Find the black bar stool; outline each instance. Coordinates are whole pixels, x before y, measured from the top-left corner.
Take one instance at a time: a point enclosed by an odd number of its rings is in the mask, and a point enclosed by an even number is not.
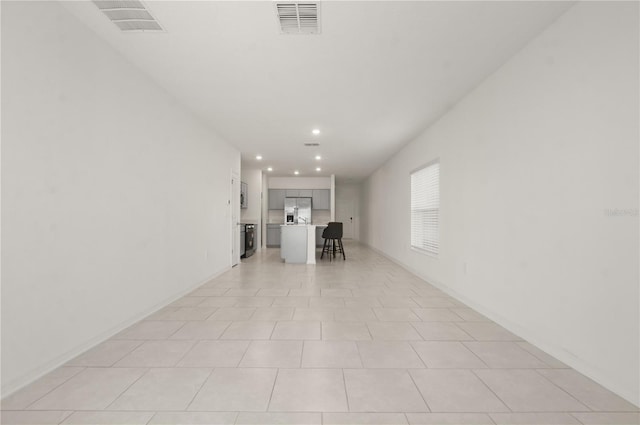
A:
[[[337,252],[343,254],[343,260],[346,260],[346,257],[342,241],[343,231],[343,222],[329,222],[327,228],[323,231],[322,236],[324,238],[323,251],[322,249],[321,259],[323,258],[324,252],[328,254],[331,261],[332,253],[334,259]]]

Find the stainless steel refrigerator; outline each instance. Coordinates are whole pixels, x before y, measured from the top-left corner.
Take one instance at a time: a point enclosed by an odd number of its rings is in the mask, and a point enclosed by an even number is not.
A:
[[[312,204],[311,202],[312,198],[308,197],[300,197],[296,198],[288,197],[285,200],[284,215],[285,213],[285,224],[311,224],[311,210]]]

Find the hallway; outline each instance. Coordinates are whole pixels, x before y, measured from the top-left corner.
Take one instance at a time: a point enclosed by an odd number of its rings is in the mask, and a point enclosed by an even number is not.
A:
[[[2,424],[463,424],[638,424],[638,409],[365,246],[351,242],[345,245],[347,261],[320,260],[316,266],[282,264],[277,249],[263,249],[236,267],[4,400]]]

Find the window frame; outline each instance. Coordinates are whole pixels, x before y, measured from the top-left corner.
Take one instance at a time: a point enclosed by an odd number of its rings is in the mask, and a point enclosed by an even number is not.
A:
[[[414,169],[409,172],[409,186],[410,194],[409,217],[410,249],[414,251],[433,258],[439,258],[440,253],[441,227],[440,215],[441,205],[441,193],[440,189],[441,163],[440,158],[436,158]],[[414,211],[412,207],[413,199],[412,176],[420,171],[437,164],[438,166],[438,182],[437,186],[438,206],[437,210],[438,212],[437,231],[438,235],[437,240],[438,245],[437,252],[413,245],[413,215]]]

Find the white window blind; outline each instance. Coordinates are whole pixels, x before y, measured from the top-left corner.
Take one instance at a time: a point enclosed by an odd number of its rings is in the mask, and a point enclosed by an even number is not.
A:
[[[439,250],[439,210],[440,206],[439,179],[439,161],[411,173],[411,246],[437,256]]]

